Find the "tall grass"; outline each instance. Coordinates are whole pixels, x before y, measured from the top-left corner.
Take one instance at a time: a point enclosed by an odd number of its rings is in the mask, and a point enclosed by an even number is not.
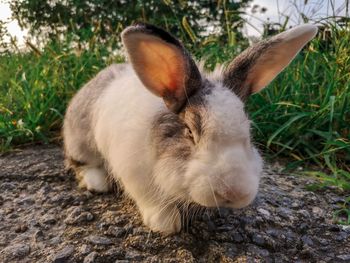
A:
[[[113,62],[120,62],[123,58],[116,56],[112,56],[105,46],[95,45],[87,50],[82,50],[78,51],[72,48],[69,40],[60,42],[55,41],[50,43],[41,51],[36,49],[27,53],[8,53],[0,56],[0,150],[5,150],[12,146],[34,141],[42,141],[47,142],[51,138],[58,135],[68,101],[74,94],[76,90],[91,78],[101,69]]]
[[[249,103],[249,110],[254,121],[256,138],[260,145],[275,158],[279,156],[286,156],[295,161],[292,166],[309,163],[318,164],[318,172],[308,172],[309,174],[318,176],[329,183],[333,184],[350,191],[350,48],[349,44],[350,38],[350,27],[341,29],[333,28],[331,37],[325,41],[320,34],[292,64],[266,89],[260,94],[254,95]],[[326,175],[326,170],[331,176]]]

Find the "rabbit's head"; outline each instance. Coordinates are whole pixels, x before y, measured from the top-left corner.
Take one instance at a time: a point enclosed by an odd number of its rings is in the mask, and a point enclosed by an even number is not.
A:
[[[154,182],[164,194],[175,199],[196,203],[208,207],[221,206],[238,208],[248,205],[256,197],[262,165],[262,159],[252,144],[250,133],[250,122],[244,110],[244,103],[251,94],[258,92],[271,82],[290,62],[305,44],[315,36],[317,28],[311,25],[300,26],[263,41],[246,50],[228,65],[210,75],[200,71],[193,60],[180,42],[162,29],[146,24],[137,24],[124,30],[122,38],[132,65],[140,80],[149,91],[162,98],[168,110],[161,111],[155,116],[151,131],[152,143],[157,161],[154,168]]]

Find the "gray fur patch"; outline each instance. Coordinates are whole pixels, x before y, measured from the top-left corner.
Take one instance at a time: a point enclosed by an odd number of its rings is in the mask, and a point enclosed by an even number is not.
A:
[[[252,87],[248,86],[245,82],[247,78],[250,71],[261,57],[261,56],[266,55],[266,53],[271,47],[280,42],[278,39],[273,39],[271,40],[264,40],[249,48],[244,51],[233,60],[227,67],[224,71],[223,76],[223,81],[224,85],[228,87],[244,102],[252,93]]]
[[[173,157],[173,158],[186,160],[190,156],[191,152],[191,148],[188,140],[185,136],[184,132],[186,127],[185,123],[179,118],[179,116],[171,112],[166,112],[158,115],[155,120],[152,130],[152,134],[153,144],[155,148],[158,157],[162,158],[167,157]]]
[[[185,132],[188,127],[191,127],[191,132],[196,133],[199,138],[204,132],[203,120],[206,106],[205,99],[204,97],[211,92],[211,87],[209,86],[198,91],[192,96],[188,100],[186,105],[178,115],[172,112],[163,112],[158,114],[155,118],[151,132],[152,136],[153,144],[156,150],[157,156],[161,158],[164,157],[171,157],[177,159],[187,160],[191,155],[194,144],[191,138],[188,137]]]
[[[88,82],[85,86],[80,89],[70,102],[66,112],[63,129],[65,154],[68,159],[74,159],[75,162],[84,163],[89,162],[91,156],[96,156],[97,150],[93,137],[92,130],[92,114],[94,105],[96,101],[108,85],[119,74],[126,68],[126,64],[113,64],[100,72],[97,76]],[[78,148],[80,153],[84,153],[85,158],[74,156],[73,148]],[[70,142],[74,144],[71,147]]]

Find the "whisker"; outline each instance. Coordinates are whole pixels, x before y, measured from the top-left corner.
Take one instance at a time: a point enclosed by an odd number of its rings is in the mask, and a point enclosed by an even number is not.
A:
[[[207,177],[207,180],[211,189],[212,195],[214,199],[215,204],[220,216],[221,216],[219,207],[217,201],[214,191],[213,187],[209,179]]]

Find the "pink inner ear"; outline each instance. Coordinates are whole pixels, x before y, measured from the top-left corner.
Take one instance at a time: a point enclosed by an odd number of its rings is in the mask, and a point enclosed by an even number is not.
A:
[[[162,42],[162,41],[150,39],[146,39],[139,42],[137,46],[137,52],[139,55],[137,60],[139,64],[139,75],[146,86],[158,96],[162,96],[166,93],[177,93],[176,91],[183,88],[183,80],[185,73],[182,54],[178,50],[178,49]]]

